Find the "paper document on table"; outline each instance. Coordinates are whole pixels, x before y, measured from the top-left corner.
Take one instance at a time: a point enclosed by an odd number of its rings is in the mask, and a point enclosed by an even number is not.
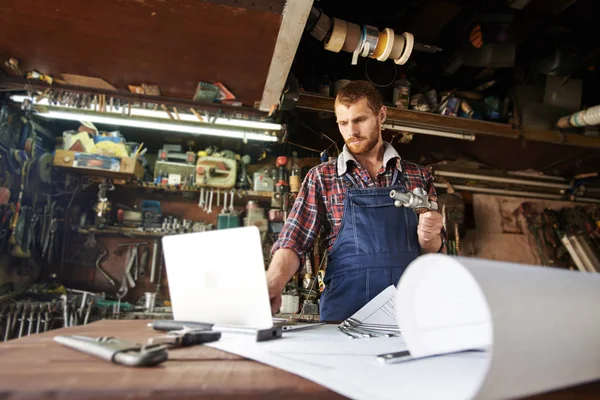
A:
[[[380,293],[350,317],[362,322],[371,324],[392,325],[397,325],[396,318],[395,302],[397,291],[395,286],[391,285]]]
[[[407,268],[398,284],[394,302],[376,300],[373,312],[394,304],[397,324],[403,332],[401,337],[374,337],[364,340],[354,340],[331,325],[285,335],[281,339],[267,342],[253,342],[249,338],[229,337],[208,345],[274,366],[306,378],[353,399],[421,399],[442,398],[446,400],[477,399],[502,399],[523,397],[600,379],[600,327],[596,305],[600,303],[600,275],[552,268],[436,254],[429,254],[417,258]],[[389,364],[377,361],[377,354],[405,351],[421,359]],[[484,352],[459,352],[467,349],[484,349]]]

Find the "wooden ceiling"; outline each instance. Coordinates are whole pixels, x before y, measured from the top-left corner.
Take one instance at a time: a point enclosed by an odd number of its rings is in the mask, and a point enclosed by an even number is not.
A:
[[[158,84],[163,95],[176,98],[192,99],[198,82],[221,82],[246,106],[253,106],[261,100],[281,23],[285,0],[112,0],[92,1],[70,0],[2,0],[0,4],[0,58],[2,64],[11,57],[18,58],[22,72],[34,70],[58,77],[64,73],[102,78],[120,90],[127,90],[128,85]]]

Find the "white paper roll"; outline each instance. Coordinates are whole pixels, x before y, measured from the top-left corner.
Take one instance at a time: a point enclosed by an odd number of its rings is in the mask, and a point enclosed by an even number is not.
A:
[[[488,348],[492,354],[489,367],[475,398],[488,399],[520,397],[600,379],[600,313],[597,306],[600,302],[600,274],[591,274],[554,268],[435,254],[429,254],[420,257],[410,264],[397,285],[396,309],[398,324],[402,330],[408,348],[412,355],[444,353],[472,348]]]

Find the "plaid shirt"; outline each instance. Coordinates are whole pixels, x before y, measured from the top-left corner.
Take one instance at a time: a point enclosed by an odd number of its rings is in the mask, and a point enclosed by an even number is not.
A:
[[[392,182],[394,169],[399,169],[398,181],[408,192],[418,187],[424,188],[430,195],[436,195],[431,173],[425,168],[414,163],[402,160],[393,146],[384,141],[384,150],[383,165],[378,172],[374,183],[365,168],[360,165],[344,144],[343,151],[336,160],[321,164],[313,168],[307,173],[285,224],[272,248],[272,253],[281,248],[286,248],[294,250],[303,262],[305,253],[312,251],[315,239],[321,230],[320,236],[329,252],[335,242],[343,216],[345,196],[348,188],[342,176],[346,171],[350,174],[360,188],[375,187],[389,187]],[[446,233],[442,232],[443,244]]]

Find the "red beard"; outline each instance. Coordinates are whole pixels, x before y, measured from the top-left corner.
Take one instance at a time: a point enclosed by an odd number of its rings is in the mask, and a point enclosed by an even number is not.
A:
[[[368,152],[372,150],[376,146],[378,142],[378,138],[376,137],[369,139],[365,137],[351,137],[346,143],[350,151],[354,154],[363,154]],[[359,142],[352,142],[359,139]]]

